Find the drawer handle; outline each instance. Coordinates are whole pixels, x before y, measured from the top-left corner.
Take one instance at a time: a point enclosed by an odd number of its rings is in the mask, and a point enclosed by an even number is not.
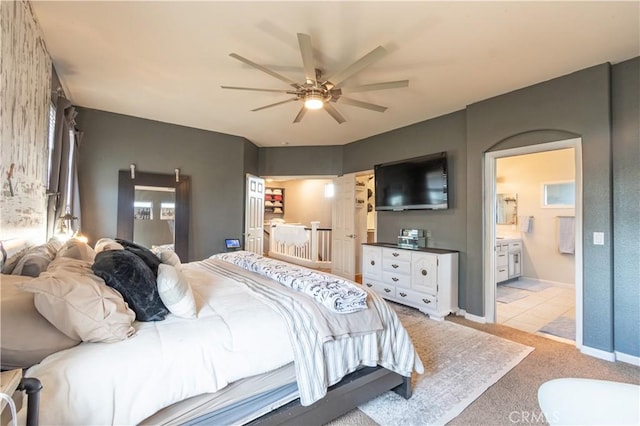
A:
[[[388,293],[392,291],[391,290],[387,288],[384,288],[384,291]]]
[[[373,260],[371,260],[370,263],[373,267],[375,265],[375,261]]]
[[[425,298],[421,300],[426,304],[430,304],[431,302],[431,300]]]
[[[407,295],[408,294],[402,292],[400,293],[399,293],[401,297],[406,297]]]
[[[428,273],[426,269],[422,269],[421,272],[421,273],[423,276],[427,276],[427,272]]]
[[[392,277],[392,279],[395,283],[396,282],[399,280],[397,277]]]
[[[399,255],[399,253],[398,252],[394,252],[391,254],[395,257],[398,257]]]
[[[399,265],[395,264],[390,265],[395,269],[399,267]]]
[[[368,287],[372,287],[373,285],[369,283],[366,283],[367,288]]]

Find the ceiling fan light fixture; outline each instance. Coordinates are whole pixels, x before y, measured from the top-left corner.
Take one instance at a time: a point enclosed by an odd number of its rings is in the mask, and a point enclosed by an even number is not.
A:
[[[305,95],[304,100],[304,104],[306,109],[316,110],[322,108],[324,104],[324,99],[321,93],[316,92],[312,92]]]

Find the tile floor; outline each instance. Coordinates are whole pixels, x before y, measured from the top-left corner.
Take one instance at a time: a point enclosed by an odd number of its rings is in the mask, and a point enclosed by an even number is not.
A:
[[[555,319],[561,316],[569,317],[575,319],[575,292],[574,288],[555,286],[552,285],[538,292],[524,290],[526,297],[507,303],[497,303],[497,322],[501,324],[532,333],[536,333],[548,337],[549,335],[545,333],[537,333],[538,330]],[[520,282],[527,281],[527,278],[520,278]],[[535,282],[535,280],[528,280]]]

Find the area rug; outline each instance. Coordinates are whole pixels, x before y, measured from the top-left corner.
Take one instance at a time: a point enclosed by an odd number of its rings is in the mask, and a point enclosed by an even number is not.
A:
[[[575,340],[576,330],[575,319],[568,317],[560,316],[537,331],[543,333],[550,334],[555,336],[571,340]]]
[[[507,304],[526,297],[528,296],[527,292],[523,290],[505,286],[498,286],[496,293],[496,302],[503,303]]]
[[[530,291],[536,292],[541,291],[548,288],[552,286],[551,284],[545,282],[525,280],[515,280],[504,284],[504,286]]]
[[[380,425],[443,425],[454,418],[491,386],[532,352],[533,348],[454,323],[446,321],[434,321],[415,309],[394,305],[402,321],[410,335],[425,367],[425,373],[421,375],[414,374],[412,378],[413,395],[408,401],[393,392],[388,392],[358,408]]]

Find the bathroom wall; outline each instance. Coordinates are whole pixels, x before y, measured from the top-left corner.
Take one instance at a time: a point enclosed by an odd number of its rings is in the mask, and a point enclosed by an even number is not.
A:
[[[523,242],[523,276],[562,284],[575,285],[575,256],[558,252],[558,216],[575,216],[575,208],[542,208],[542,186],[544,182],[570,181],[575,179],[574,148],[567,149],[502,158],[497,159],[497,180],[496,185],[497,193],[518,193],[518,224],[514,226],[510,225],[497,225],[496,230],[497,235],[521,237]],[[532,232],[526,233],[520,231],[520,216],[533,216]]]

